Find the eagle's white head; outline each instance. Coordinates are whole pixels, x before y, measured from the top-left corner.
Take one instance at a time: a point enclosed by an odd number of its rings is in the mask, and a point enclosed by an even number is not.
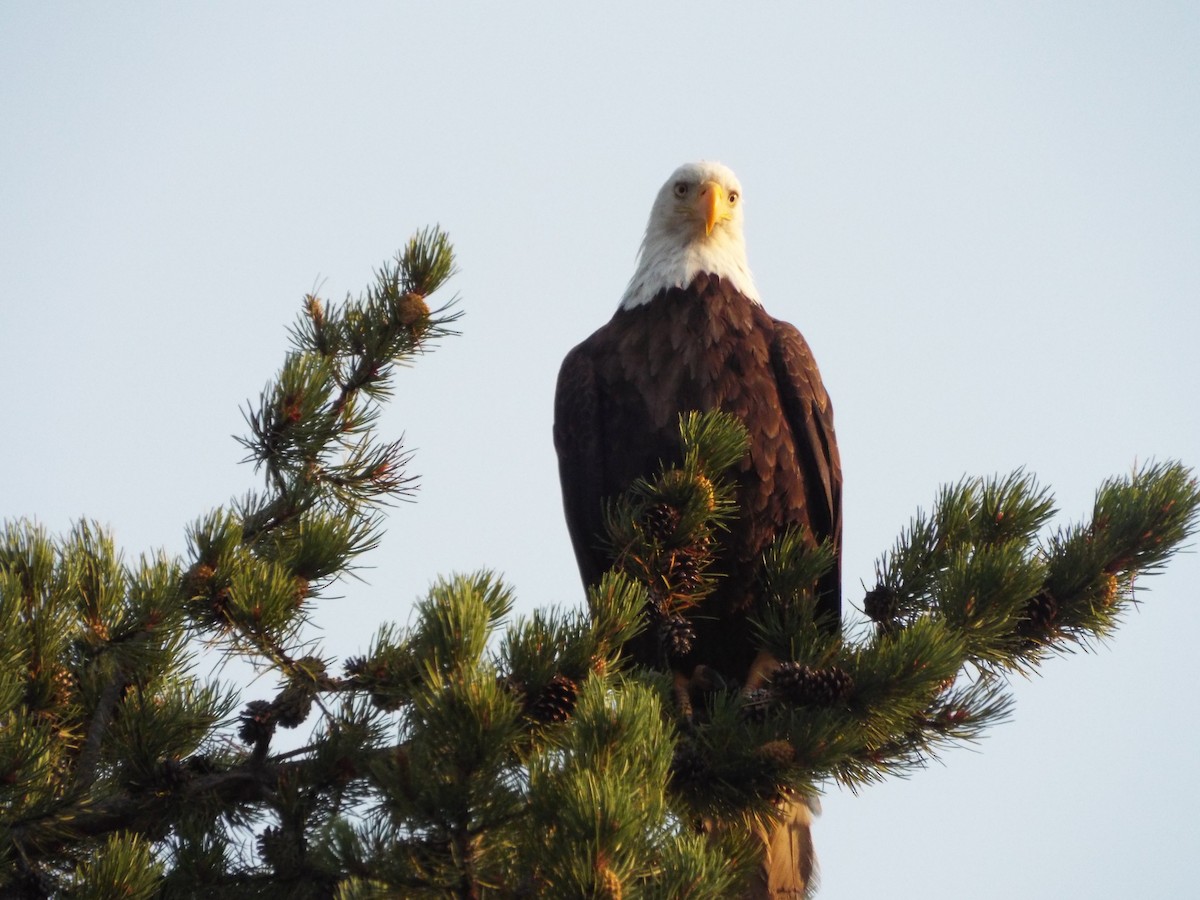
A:
[[[660,189],[653,205],[634,274],[621,300],[620,308],[629,309],[648,302],[661,290],[672,287],[685,287],[700,273],[714,274],[724,278],[753,302],[760,302],[746,258],[743,230],[742,189],[736,175],[724,165],[714,162],[697,162],[680,166]]]

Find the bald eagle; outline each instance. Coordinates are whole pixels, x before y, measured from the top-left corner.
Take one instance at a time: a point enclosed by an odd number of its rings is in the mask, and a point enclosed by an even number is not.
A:
[[[762,553],[776,535],[789,526],[802,526],[814,542],[831,540],[840,559],[842,478],[830,401],[807,343],[796,328],[765,313],[745,257],[742,188],[733,172],[718,163],[704,162],[680,166],[661,188],[654,202],[636,268],[613,319],[569,352],[560,370],[556,392],[554,432],[567,525],[584,584],[594,585],[613,562],[601,541],[604,502],[623,493],[638,478],[652,478],[661,462],[680,462],[679,414],[689,411],[721,410],[736,415],[749,430],[749,452],[736,473],[738,516],[723,539],[717,563],[718,587],[696,614],[697,636],[688,662],[713,667],[726,679],[743,681],[756,654],[745,617],[756,601],[755,580]],[[840,563],[818,585],[818,614],[833,622],[840,617]],[[655,665],[657,657],[634,646],[639,663]]]
[[[742,189],[733,171],[715,162],[700,162],[679,167],[656,194],[634,273],[612,319],[566,355],[556,388],[554,433],[567,524],[584,585],[594,585],[613,563],[602,539],[604,503],[626,491],[637,478],[653,478],[661,462],[680,463],[679,416],[683,412],[720,410],[736,415],[749,431],[749,452],[736,473],[737,518],[723,536],[716,566],[718,587],[694,614],[695,639],[686,667],[708,666],[728,680],[745,682],[757,655],[746,616],[756,603],[756,576],[763,551],[782,530],[801,525],[813,542],[832,541],[838,562],[818,587],[818,615],[834,623],[840,618],[841,470],[831,404],[808,344],[796,328],[765,313],[745,256]],[[812,864],[806,807],[794,802],[772,834],[767,834],[763,880],[770,896],[805,886]],[[653,667],[660,661],[652,641],[642,639],[627,649],[639,663]]]

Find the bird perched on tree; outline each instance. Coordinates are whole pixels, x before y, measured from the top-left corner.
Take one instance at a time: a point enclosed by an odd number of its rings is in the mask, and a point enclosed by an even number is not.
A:
[[[717,586],[692,619],[695,635],[685,667],[709,666],[726,679],[746,682],[758,653],[746,617],[756,604],[756,578],[763,550],[785,529],[801,526],[814,544],[829,540],[839,561],[817,587],[817,613],[833,623],[840,619],[841,471],[829,399],[806,341],[796,328],[765,313],[745,256],[742,189],[732,170],[714,162],[681,165],[662,186],[654,202],[634,274],[612,319],[566,355],[557,383],[554,431],[567,523],[584,584],[594,585],[614,561],[603,540],[604,503],[626,491],[637,478],[653,478],[661,462],[679,463],[679,415],[689,411],[720,410],[738,416],[749,432],[749,451],[735,472],[738,514],[722,537],[716,561]],[[812,865],[805,805],[795,800],[766,842],[768,896],[785,896],[802,889]],[[654,667],[660,658],[644,642],[630,648],[637,662]]]

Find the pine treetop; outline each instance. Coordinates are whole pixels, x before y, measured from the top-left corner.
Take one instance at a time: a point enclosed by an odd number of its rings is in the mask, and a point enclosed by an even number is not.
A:
[[[1006,678],[1111,634],[1137,599],[1144,575],[1160,571],[1196,529],[1200,492],[1192,472],[1176,462],[1150,463],[1100,486],[1088,521],[1055,527],[1052,495],[1026,472],[947,485],[880,558],[861,605],[871,624],[865,632],[814,621],[813,583],[832,562],[827,548],[810,549],[799,532],[782,534],[763,557],[755,637],[779,664],[756,691],[715,678],[682,696],[667,675],[630,667],[620,648],[643,628],[658,628],[665,668],[688,639],[688,621],[713,588],[712,553],[734,508],[727,472],[745,453],[745,431],[719,413],[681,420],[682,463],[636,485],[607,509],[607,540],[619,563],[589,594],[586,605],[512,618],[513,592],[491,571],[437,579],[407,626],[381,625],[362,654],[340,661],[324,655],[306,627],[310,613],[380,540],[383,507],[412,490],[408,450],[377,433],[379,411],[394,389],[397,370],[455,333],[455,300],[429,305],[455,269],[446,234],[434,228],[417,234],[361,295],[336,304],[308,295],[281,371],[247,410],[246,458],[263,474],[263,488],[194,520],[185,557],[122,558],[103,528],[86,521],[58,538],[30,522],[5,523],[0,539],[0,882],[6,896],[496,897],[729,897],[757,862],[750,831],[784,791],[812,793],[833,780],[856,788],[919,766],[1003,720],[1012,710]],[[275,672],[278,690],[225,688],[195,674],[195,653],[201,642]],[[305,747],[280,751],[276,733],[307,724],[314,729]]]

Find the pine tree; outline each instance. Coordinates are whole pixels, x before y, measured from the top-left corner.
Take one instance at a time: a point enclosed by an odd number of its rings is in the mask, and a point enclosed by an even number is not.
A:
[[[858,639],[814,622],[813,584],[832,559],[794,533],[783,534],[763,557],[756,640],[778,662],[764,686],[748,691],[714,677],[683,692],[662,672],[639,670],[622,661],[621,646],[642,629],[653,629],[666,672],[695,636],[689,619],[713,587],[710,565],[733,507],[727,473],[746,449],[739,423],[717,414],[682,419],[683,464],[637,484],[607,510],[607,536],[618,562],[580,609],[547,611],[510,621],[513,593],[489,571],[437,581],[406,628],[382,625],[361,655],[340,661],[320,655],[305,627],[309,613],[381,536],[381,505],[411,490],[408,452],[373,429],[398,368],[454,333],[455,304],[428,305],[455,269],[446,235],[433,229],[415,236],[360,297],[333,304],[307,296],[282,369],[248,414],[247,458],[264,473],[264,488],[196,520],[185,557],[122,559],[104,530],[86,521],[59,538],[28,522],[9,522],[0,534],[0,890],[11,897],[461,897],[713,898],[734,896],[758,860],[753,830],[784,792],[812,794],[830,780],[857,786],[912,769],[1005,718],[1011,708],[1005,677],[1111,633],[1134,600],[1135,577],[1160,570],[1196,527],[1200,490],[1190,471],[1175,463],[1150,464],[1100,487],[1090,521],[1050,531],[1051,495],[1026,473],[948,485],[883,556],[863,604],[874,628]],[[199,679],[193,665],[201,642],[275,670],[282,686],[270,697]],[[299,750],[278,750],[277,732],[315,723],[312,740]]]

